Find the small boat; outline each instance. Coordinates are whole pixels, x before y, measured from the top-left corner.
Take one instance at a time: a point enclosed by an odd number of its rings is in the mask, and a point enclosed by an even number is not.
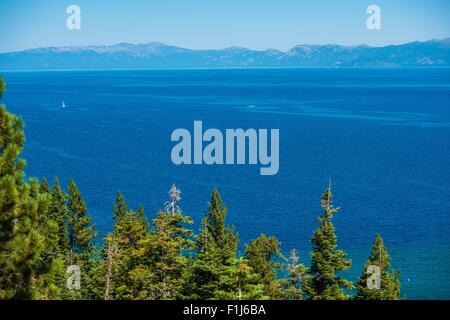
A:
[[[65,104],[63,100],[62,103],[61,107],[64,108],[67,106]]]

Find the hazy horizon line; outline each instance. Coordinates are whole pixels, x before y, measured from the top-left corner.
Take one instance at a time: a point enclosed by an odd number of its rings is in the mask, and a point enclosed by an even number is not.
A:
[[[0,54],[11,53],[18,53],[33,50],[56,48],[73,48],[96,47],[112,47],[125,44],[137,46],[142,45],[157,44],[184,49],[200,51],[216,51],[234,48],[244,49],[254,51],[264,51],[273,50],[281,52],[287,52],[298,46],[329,46],[331,45],[351,48],[354,47],[362,47],[381,48],[391,46],[399,46],[417,42],[424,43],[434,41],[441,41],[450,40],[450,36],[442,38],[433,38],[426,40],[413,40],[404,42],[381,45],[371,45],[362,43],[353,45],[333,43],[316,44],[308,43],[301,43],[294,46],[289,49],[285,50],[278,49],[271,47],[264,49],[254,49],[247,47],[235,45],[217,48],[206,48],[201,49],[197,48],[193,48],[171,44],[159,41],[152,41],[135,43],[123,41],[110,44],[96,44],[64,45],[54,45],[33,47],[24,49],[9,51],[0,51]]]

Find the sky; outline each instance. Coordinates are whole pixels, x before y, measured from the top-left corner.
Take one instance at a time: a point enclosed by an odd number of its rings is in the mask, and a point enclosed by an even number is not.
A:
[[[332,44],[353,45],[364,44],[376,46],[450,37],[450,1],[446,0],[265,0],[129,0],[123,1],[89,0],[0,0],[0,52],[16,51],[39,47],[71,45],[109,45],[124,42],[134,43],[161,42],[182,47],[197,49],[216,49],[234,46],[240,46],[258,50],[273,48],[281,50],[287,50],[299,44]],[[374,4],[381,8],[381,30],[370,30],[366,27],[367,7]],[[81,8],[81,30],[69,30],[66,26],[66,21],[69,16],[66,12],[67,6],[74,4]]]

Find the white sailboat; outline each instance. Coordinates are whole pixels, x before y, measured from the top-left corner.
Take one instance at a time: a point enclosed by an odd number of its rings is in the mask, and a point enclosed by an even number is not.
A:
[[[61,107],[64,108],[67,106],[65,104],[63,100],[62,103]]]

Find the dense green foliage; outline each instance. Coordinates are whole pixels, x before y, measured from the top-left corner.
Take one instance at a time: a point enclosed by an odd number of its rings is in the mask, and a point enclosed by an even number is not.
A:
[[[281,270],[282,264],[276,260],[277,256],[280,260],[284,258],[281,252],[278,239],[275,237],[268,237],[262,233],[257,239],[253,240],[250,244],[245,246],[245,253],[248,260],[248,264],[258,276],[258,282],[264,286],[264,293],[272,299],[276,299],[280,298],[281,291],[280,288],[280,284],[276,276],[276,271]]]
[[[390,265],[390,256],[380,235],[376,235],[370,256],[364,267],[364,269],[359,279],[357,286],[357,293],[354,299],[361,300],[396,300],[400,298],[400,284],[399,280],[400,272],[389,271]],[[369,266],[378,266],[380,271],[380,289],[368,288],[367,282],[370,281],[371,274],[368,271]]]
[[[56,176],[51,189],[48,180],[24,179],[25,161],[19,158],[25,139],[22,121],[0,106],[0,299],[231,299],[351,299],[352,283],[342,277],[342,272],[350,268],[351,262],[343,251],[337,249],[337,239],[332,221],[333,216],[339,209],[332,205],[331,185],[326,189],[321,201],[323,212],[319,219],[320,223],[311,240],[313,246],[310,267],[300,263],[297,251],[292,249],[288,258],[284,258],[278,238],[262,234],[244,247],[245,255],[238,254],[239,238],[233,227],[227,224],[227,209],[217,189],[213,189],[198,235],[191,230],[193,220],[180,209],[181,192],[174,184],[169,192],[169,199],[150,222],[141,205],[135,210],[130,209],[123,194],[119,192],[112,207],[114,226],[103,240],[98,239],[94,224],[82,196],[74,180],[70,179],[66,193]],[[356,287],[355,299],[398,299],[400,295],[399,274],[390,270],[390,258],[381,236],[377,236],[369,259]],[[369,265],[380,267],[380,289],[368,289],[367,284],[369,275],[366,271]],[[74,280],[73,267],[80,268],[79,288]],[[3,93],[4,85],[0,78],[0,98]]]
[[[305,290],[306,285],[310,279],[307,273],[308,269],[303,264],[299,263],[299,259],[298,254],[296,249],[291,249],[289,257],[285,264],[285,269],[288,275],[284,278],[279,281],[282,287],[282,291],[283,299],[290,300],[304,300],[306,295]]]
[[[22,120],[7,112],[5,106],[0,106],[0,299],[11,299],[54,298],[58,295],[58,288],[54,283],[54,263],[51,249],[56,245],[57,239],[57,224],[45,217],[50,198],[48,194],[39,192],[40,185],[37,180],[31,178],[28,182],[24,182],[24,173],[25,161],[18,158],[23,148],[25,139]],[[2,95],[4,86],[0,78],[0,95]]]
[[[351,265],[351,260],[346,259],[346,253],[341,250],[337,250],[337,238],[335,234],[334,226],[332,223],[333,214],[339,211],[341,208],[335,208],[332,204],[331,184],[322,195],[322,199],[320,204],[323,210],[323,214],[318,218],[321,224],[315,231],[311,240],[313,246],[313,250],[311,254],[311,266],[308,271],[309,277],[308,281],[305,286],[309,298],[313,300],[343,300],[348,298],[344,291],[345,288],[352,289],[352,283],[337,275],[337,272],[349,269]]]

